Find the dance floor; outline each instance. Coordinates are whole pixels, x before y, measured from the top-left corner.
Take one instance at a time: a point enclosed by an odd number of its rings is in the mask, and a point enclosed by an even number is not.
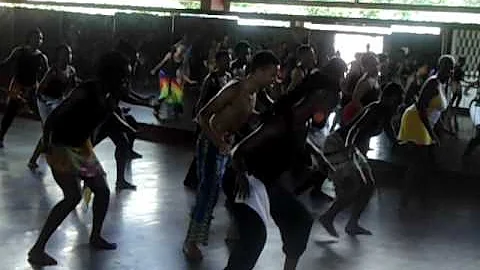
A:
[[[47,251],[59,261],[59,265],[48,269],[118,270],[122,269],[157,270],[219,270],[224,267],[228,254],[224,241],[227,225],[227,217],[222,201],[218,205],[213,222],[210,245],[204,248],[205,260],[198,264],[190,264],[186,262],[181,251],[182,242],[186,231],[189,210],[194,198],[193,194],[183,188],[182,182],[192,157],[192,150],[190,145],[156,143],[138,141],[135,148],[144,155],[143,159],[133,161],[128,173],[138,188],[136,192],[127,191],[117,194],[112,191],[110,208],[105,224],[104,235],[119,244],[118,250],[101,252],[91,250],[88,245],[88,235],[91,224],[91,211],[82,204],[69,216],[52,238]],[[436,188],[438,184],[434,181],[431,190],[431,197],[426,206],[412,208],[406,212],[398,212],[398,191],[394,188],[379,188],[362,219],[362,224],[374,232],[373,236],[352,238],[342,234],[338,240],[331,237],[315,222],[307,250],[298,269],[378,270],[434,270],[477,270],[479,261],[480,227],[478,192],[469,192],[466,188],[448,189]],[[18,118],[5,140],[6,148],[0,151],[0,256],[2,261],[0,270],[31,269],[26,260],[26,253],[34,241],[50,209],[62,196],[43,160],[40,174],[32,174],[26,167],[26,163],[40,134],[40,123]],[[269,225],[268,242],[256,268],[260,270],[279,270],[282,264],[281,240],[277,229],[271,221]],[[112,142],[106,141],[97,147],[97,153],[108,174],[109,186],[114,187],[115,173]],[[300,197],[316,217],[327,207],[328,203],[312,200],[307,194]],[[379,180],[388,179],[400,180],[403,171],[384,165],[378,175]],[[342,232],[348,213],[339,216],[336,225]],[[437,174],[438,180],[456,176]],[[443,157],[455,160],[453,154]]]

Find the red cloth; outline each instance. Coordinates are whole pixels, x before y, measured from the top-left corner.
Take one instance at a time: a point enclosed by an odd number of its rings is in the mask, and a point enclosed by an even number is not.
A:
[[[325,120],[326,117],[324,112],[322,111],[320,111],[316,113],[313,116],[313,122],[316,124],[322,124]]]
[[[343,124],[347,124],[355,118],[362,108],[361,104],[358,102],[352,101],[348,103],[343,110],[342,121]]]

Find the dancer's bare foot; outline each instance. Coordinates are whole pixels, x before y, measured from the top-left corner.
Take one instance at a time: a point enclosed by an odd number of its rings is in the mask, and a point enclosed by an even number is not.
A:
[[[190,242],[185,242],[183,246],[183,252],[187,259],[191,261],[200,261],[203,259],[203,255],[197,244]]]
[[[333,219],[329,217],[326,215],[322,215],[321,217],[320,215],[319,221],[325,229],[331,236],[335,237],[339,237],[338,233],[337,232],[333,223]]]
[[[115,243],[111,243],[107,241],[104,238],[100,237],[91,237],[90,240],[90,244],[93,248],[101,250],[114,250],[117,248],[117,244]]]
[[[58,264],[56,260],[47,254],[45,251],[33,249],[29,251],[28,256],[28,262],[33,265],[36,266],[51,266],[56,265]]]
[[[362,227],[357,224],[348,224],[345,229],[345,231],[348,235],[352,236],[361,235],[372,235],[372,232]]]

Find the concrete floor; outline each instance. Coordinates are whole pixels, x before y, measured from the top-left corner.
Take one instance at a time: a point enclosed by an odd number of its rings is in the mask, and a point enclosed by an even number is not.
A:
[[[221,270],[225,265],[228,252],[223,241],[227,224],[226,214],[222,202],[217,209],[213,223],[210,245],[204,249],[205,259],[201,264],[191,265],[184,260],[181,248],[193,195],[183,188],[182,182],[192,155],[190,147],[176,146],[138,141],[135,148],[144,155],[143,159],[133,161],[131,168],[132,181],[140,188],[135,192],[112,193],[110,209],[105,226],[105,236],[119,244],[118,250],[105,252],[92,251],[87,245],[92,213],[81,205],[71,214],[54,235],[48,246],[48,252],[59,260],[59,265],[48,269],[89,270],[137,269],[146,270],[175,270],[192,269]],[[374,232],[374,236],[353,238],[342,235],[340,239],[331,239],[318,224],[314,225],[308,249],[297,269],[380,270],[478,270],[480,266],[480,255],[477,250],[480,245],[478,198],[461,193],[449,194],[439,191],[432,197],[428,208],[418,208],[401,215],[397,210],[398,193],[392,189],[379,189],[362,219],[362,224]],[[42,174],[32,174],[26,168],[26,162],[40,134],[40,123],[18,118],[6,139],[6,148],[0,152],[0,244],[1,270],[32,269],[26,261],[26,253],[34,241],[50,209],[61,197],[60,189],[56,186],[48,169],[42,160]],[[283,258],[279,233],[274,225],[270,222],[268,242],[256,269],[263,270],[280,270]],[[98,146],[97,153],[108,174],[109,183],[113,187],[115,177],[112,144],[108,141]],[[323,203],[311,201],[307,195],[303,199],[316,217],[328,206]],[[341,229],[349,215],[345,214],[338,217],[337,228]],[[399,177],[399,175],[388,175],[383,177]]]

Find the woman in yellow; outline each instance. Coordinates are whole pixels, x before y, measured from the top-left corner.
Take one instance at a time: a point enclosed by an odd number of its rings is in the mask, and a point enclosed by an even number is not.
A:
[[[420,191],[420,195],[421,199],[425,199],[426,185],[428,173],[431,166],[432,160],[431,152],[432,146],[438,143],[438,139],[433,130],[441,116],[443,111],[447,109],[448,104],[446,99],[445,90],[451,77],[453,70],[455,61],[453,57],[449,55],[440,56],[438,63],[438,72],[424,83],[417,101],[408,108],[407,108],[402,117],[398,138],[400,142],[408,147],[409,153],[408,159],[409,161],[408,169],[405,176],[405,185],[401,201],[401,206],[406,208],[408,200],[416,183],[421,184]]]

